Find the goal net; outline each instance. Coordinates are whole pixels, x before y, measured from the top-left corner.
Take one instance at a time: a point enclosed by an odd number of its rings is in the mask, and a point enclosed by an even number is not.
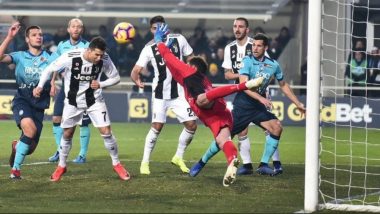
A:
[[[380,66],[377,48],[380,44],[380,1],[376,0],[322,0],[321,26],[322,30],[321,35],[320,72],[321,81],[320,88],[319,166],[318,194],[319,207],[336,210],[371,212],[380,212],[380,92],[379,88],[380,78]]]

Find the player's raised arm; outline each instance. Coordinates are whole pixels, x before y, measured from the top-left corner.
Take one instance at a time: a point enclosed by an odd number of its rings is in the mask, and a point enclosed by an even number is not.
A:
[[[17,23],[12,24],[8,31],[8,33],[6,37],[2,43],[1,42],[0,49],[0,62],[9,63],[13,62],[12,61],[12,58],[8,55],[5,54],[5,52],[10,43],[18,32],[19,32],[20,27],[20,23],[19,22],[15,22]]]
[[[183,79],[188,76],[194,73],[195,72],[195,68],[190,66],[191,65],[186,64],[175,56],[165,44],[163,41],[166,39],[167,34],[169,34],[169,30],[166,23],[161,25],[157,25],[157,29],[154,36],[154,39],[157,44],[158,49],[173,77],[179,84],[183,85]],[[170,46],[171,42],[169,40],[168,46]]]

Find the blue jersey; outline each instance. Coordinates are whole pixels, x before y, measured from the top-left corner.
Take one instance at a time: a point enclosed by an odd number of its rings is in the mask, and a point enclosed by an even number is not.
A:
[[[36,56],[28,51],[23,51],[13,52],[8,55],[12,57],[12,61],[16,66],[15,71],[16,81],[18,88],[15,98],[19,99],[20,98],[26,100],[34,107],[40,109],[45,109],[49,107],[50,101],[50,94],[49,96],[50,88],[50,83],[48,82],[44,85],[43,91],[40,98],[34,98],[32,94],[33,90],[38,84],[41,74],[45,67],[49,64],[48,61],[50,54],[44,50],[40,54]]]
[[[261,95],[265,97],[267,87],[274,78],[278,81],[285,79],[283,73],[277,61],[272,59],[265,56],[262,61],[256,59],[253,55],[249,55],[244,57],[242,61],[242,67],[239,71],[239,74],[248,76],[248,79],[253,79],[259,77],[264,77],[263,84],[258,88],[257,92]],[[257,104],[258,102],[257,100],[249,96],[244,92],[239,92],[236,96],[234,101],[234,105],[247,106],[252,106],[252,104]]]
[[[78,40],[76,44],[72,44],[70,39],[69,39],[65,41],[61,41],[58,46],[56,52],[54,52],[51,56],[49,60],[51,62],[58,58],[60,56],[64,53],[70,50],[83,48],[87,48],[89,44],[89,42],[81,38],[82,39]]]

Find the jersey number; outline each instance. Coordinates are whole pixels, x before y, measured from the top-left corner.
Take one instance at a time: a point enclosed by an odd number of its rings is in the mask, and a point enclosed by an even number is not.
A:
[[[191,117],[195,116],[194,113],[191,108],[187,108],[188,116]]]
[[[102,112],[102,113],[104,117],[104,121],[106,122],[106,112]]]

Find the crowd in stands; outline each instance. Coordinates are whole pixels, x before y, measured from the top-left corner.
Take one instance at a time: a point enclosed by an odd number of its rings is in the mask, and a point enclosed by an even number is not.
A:
[[[365,40],[358,39],[354,43],[352,50],[348,57],[346,68],[344,72],[345,82],[345,86],[362,87],[360,86],[375,87],[380,87],[380,51],[378,47],[374,46],[370,51],[366,51],[366,47]],[[236,38],[225,35],[226,30],[220,27],[209,37],[204,28],[197,26],[194,30],[193,34],[187,38],[189,43],[192,47],[195,55],[200,55],[205,58],[209,65],[208,77],[213,83],[220,84],[228,83],[224,76],[224,70],[221,66],[224,58],[224,49],[227,44]],[[129,78],[132,68],[138,59],[140,53],[146,43],[153,39],[153,35],[149,31],[143,36],[136,25],[136,35],[133,41],[124,45],[117,44],[112,35],[111,30],[104,25],[100,25],[98,31],[98,35],[91,35],[84,33],[83,38],[89,41],[95,36],[100,35],[106,40],[108,47],[108,53],[119,70],[121,76]],[[277,37],[270,40],[270,45],[268,51],[269,56],[274,59],[278,58],[291,38],[291,33],[287,27],[282,27]],[[60,27],[54,34],[44,33],[44,48],[54,53],[59,42],[68,39],[69,36],[65,27]],[[364,89],[349,89],[345,90],[345,94],[355,96],[359,96],[380,97],[380,93],[375,90],[368,90]],[[24,40],[23,31],[16,36],[13,43],[8,48],[7,53],[19,50],[24,50],[27,48]],[[12,71],[14,66],[0,63],[0,79],[15,79],[15,75]],[[152,66],[148,66],[147,70],[141,73],[142,80],[146,82],[151,82],[154,74]],[[301,68],[301,85],[306,85],[307,67],[306,61]],[[260,27],[255,27],[250,36],[260,33],[265,33],[264,29]],[[10,88],[11,84],[2,84],[0,88]],[[181,29],[175,28],[172,33],[182,33]],[[306,94],[306,90],[301,90],[301,94]],[[149,86],[145,91],[150,91]]]
[[[204,57],[209,64],[209,71],[208,76],[212,82],[221,84],[228,83],[224,76],[224,70],[221,66],[224,58],[224,49],[227,44],[236,38],[227,36],[225,32],[231,29],[224,29],[220,27],[209,37],[203,27],[197,26],[191,36],[187,37],[189,43],[192,47],[195,55],[200,55]],[[152,34],[148,31],[145,36],[141,35],[137,26],[135,26],[136,30],[136,35],[133,41],[129,43],[121,45],[117,44],[112,35],[111,29],[104,25],[99,26],[97,35],[91,35],[84,33],[83,38],[89,41],[92,37],[100,35],[106,40],[108,47],[108,53],[119,70],[121,77],[129,77],[132,68],[138,59],[140,53],[145,44],[153,38]],[[272,58],[277,59],[290,39],[289,28],[283,27],[277,37],[271,40],[270,46],[268,53]],[[60,27],[54,34],[44,33],[44,48],[54,53],[60,41],[68,40],[69,36],[65,27]],[[20,50],[25,50],[26,46],[22,32],[17,35],[13,45],[10,46],[8,52]],[[148,70],[142,74],[142,79],[148,82],[153,80],[153,70],[148,68]],[[0,72],[0,79],[14,79],[14,72]],[[251,36],[257,33],[265,33],[261,27],[257,27],[253,31]],[[1,64],[0,70],[12,70],[12,66]],[[180,29],[173,29],[173,33],[182,33]]]
[[[361,40],[356,40],[354,47],[352,51],[348,57],[346,68],[344,73],[346,86],[351,86],[356,88],[346,90],[345,94],[355,96],[380,97],[379,91],[375,90],[366,90],[365,86],[366,87],[380,87],[380,55],[379,48],[375,46],[367,53],[366,48],[365,41]],[[363,87],[363,89],[359,89],[355,87]]]

